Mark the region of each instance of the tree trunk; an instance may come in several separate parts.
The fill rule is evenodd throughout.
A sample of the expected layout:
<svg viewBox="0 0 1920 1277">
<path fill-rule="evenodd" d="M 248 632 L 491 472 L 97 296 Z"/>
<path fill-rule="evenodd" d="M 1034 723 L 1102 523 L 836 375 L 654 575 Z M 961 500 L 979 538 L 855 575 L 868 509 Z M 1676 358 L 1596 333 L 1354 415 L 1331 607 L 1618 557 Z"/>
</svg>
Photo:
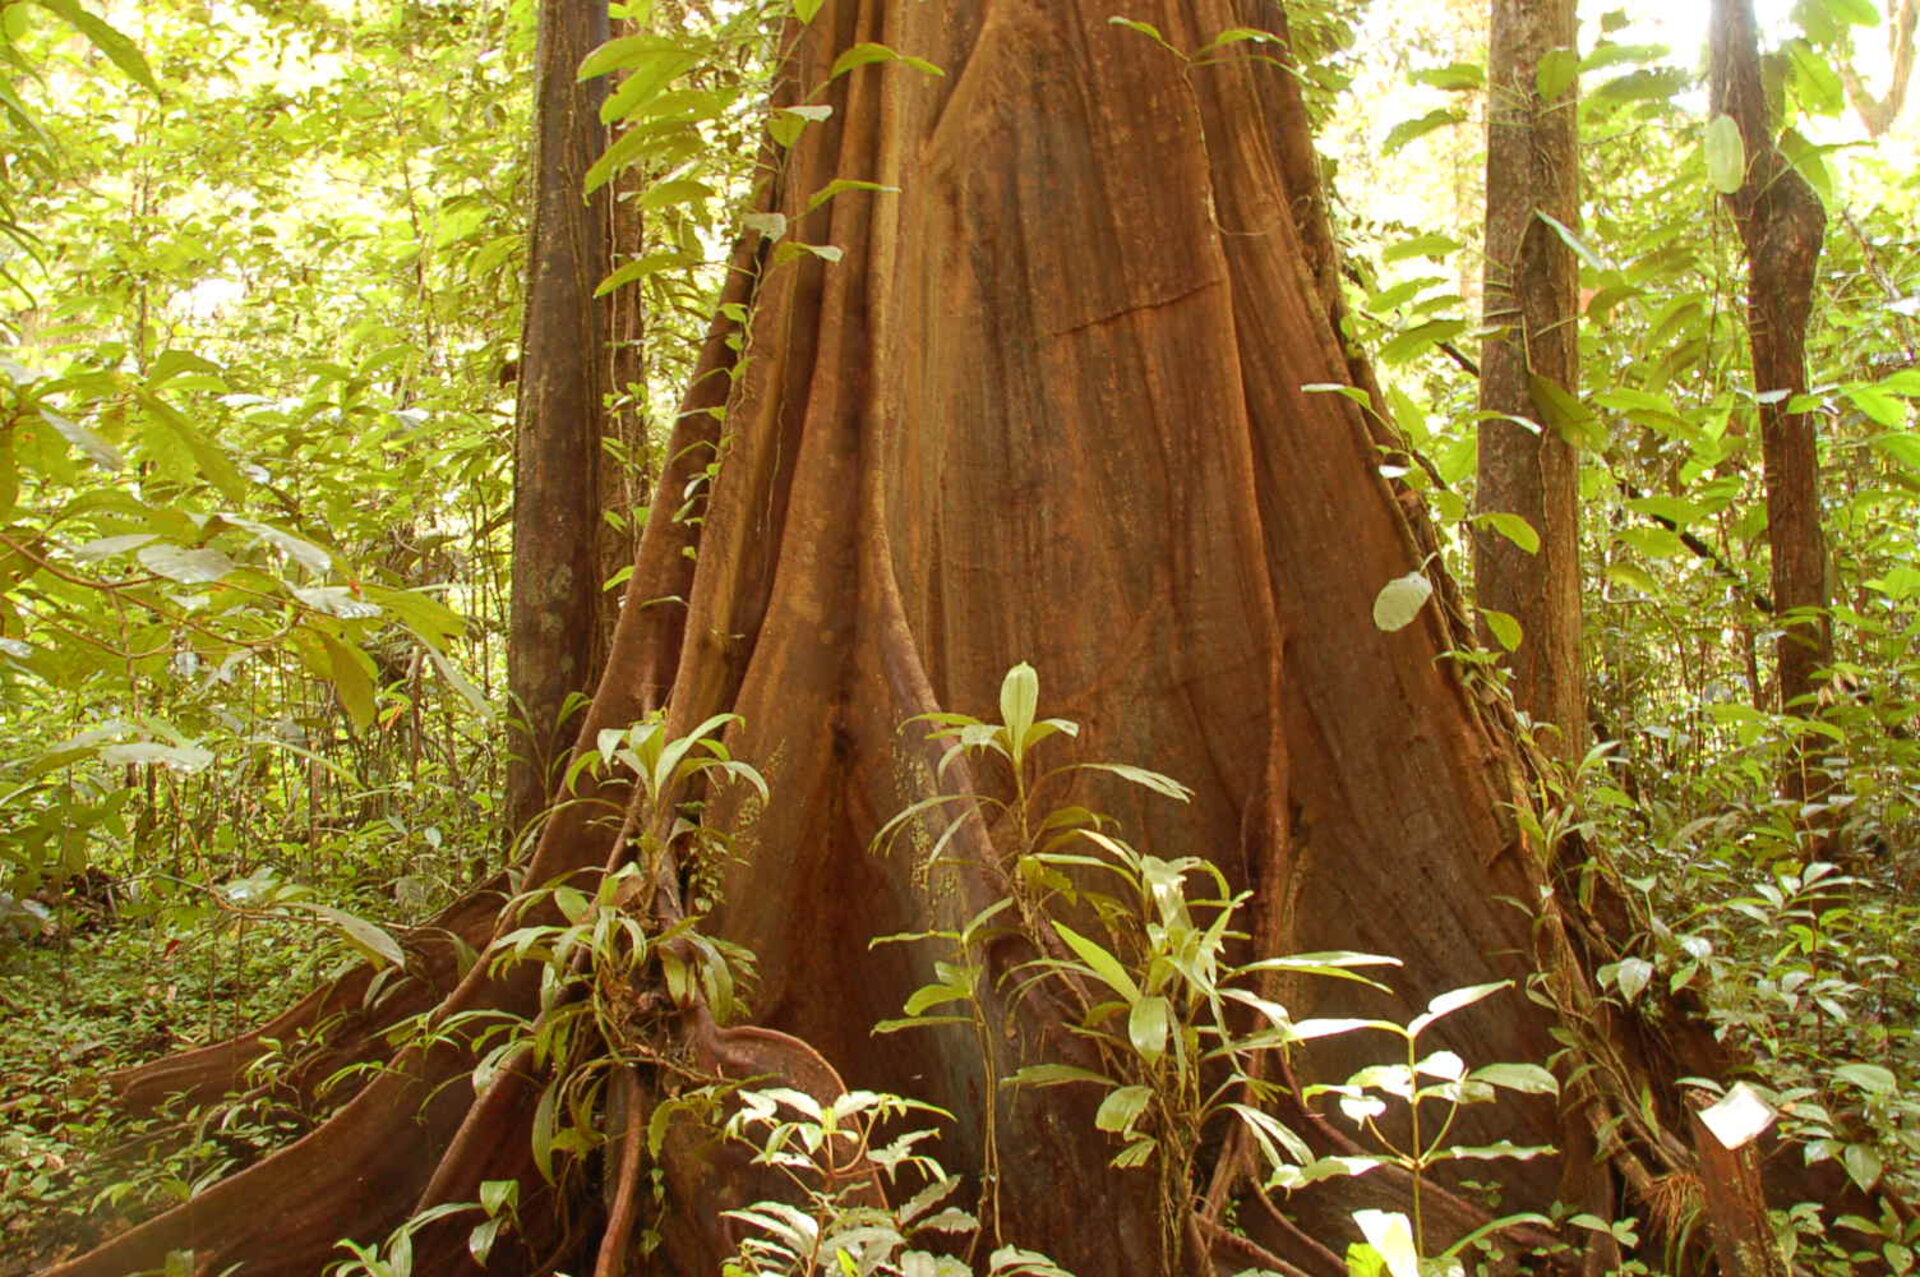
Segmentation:
<svg viewBox="0 0 1920 1277">
<path fill-rule="evenodd" d="M 1531 551 L 1485 520 L 1476 528 L 1474 570 L 1476 603 L 1515 618 L 1522 642 L 1510 655 L 1515 705 L 1535 721 L 1558 729 L 1550 747 L 1565 757 L 1579 759 L 1587 737 L 1581 634 L 1578 479 L 1581 459 L 1564 408 L 1576 395 L 1579 370 L 1578 265 L 1572 249 L 1544 217 L 1573 228 L 1579 220 L 1577 93 L 1571 70 L 1554 85 L 1551 54 L 1571 57 L 1578 46 L 1574 0 L 1493 0 L 1489 73 L 1485 321 L 1493 333 L 1484 344 L 1481 368 L 1477 508 L 1480 514 L 1517 514 L 1539 539 Z M 1552 96 L 1542 93 L 1539 71 L 1547 60 Z"/>
<path fill-rule="evenodd" d="M 608 38 L 607 6 L 594 0 L 543 0 L 539 10 L 534 208 L 515 438 L 514 545 L 508 652 L 510 698 L 524 730 L 516 731 L 508 774 L 507 830 L 516 839 L 550 800 L 554 766 L 578 726 L 564 721 L 567 698 L 588 688 L 593 677 L 603 576 L 597 549 L 603 522 L 600 494 L 607 366 L 605 317 L 592 292 L 607 272 L 610 213 L 604 191 L 589 202 L 583 195 L 585 173 L 606 142 L 598 116 L 605 81 L 580 82 L 575 74 L 584 57 Z"/>
<path fill-rule="evenodd" d="M 1381 477 L 1375 427 L 1348 397 L 1303 388 L 1361 377 L 1339 337 L 1331 244 L 1297 83 L 1269 56 L 1188 64 L 1113 15 L 1148 21 L 1183 51 L 1230 29 L 1279 24 L 1279 9 L 1257 0 L 1061 0 L 1046 5 L 832 0 L 792 41 L 787 88 L 833 108 L 778 165 L 760 207 L 836 258 L 762 242 L 739 250 L 660 484 L 679 493 L 717 447 L 723 464 L 699 522 L 652 518 L 582 742 L 664 703 L 672 736 L 729 711 L 728 747 L 772 782 L 772 802 L 712 792 L 698 819 L 729 842 L 721 909 L 701 927 L 758 955 L 753 1027 L 716 1028 L 697 995 L 637 991 L 666 1036 L 612 1083 L 626 1117 L 672 1089 L 677 1067 L 778 1075 L 818 1091 L 846 1083 L 913 1094 L 954 1114 L 939 1156 L 975 1184 L 990 1166 L 991 1239 L 1045 1250 L 1080 1276 L 1273 1269 L 1338 1274 L 1354 1204 L 1404 1202 L 1409 1183 L 1388 1171 L 1271 1201 L 1215 1130 L 1169 1221 L 1157 1217 L 1152 1174 L 1114 1171 L 1086 1088 L 996 1088 L 1021 1064 L 1086 1058 L 1056 997 L 1002 977 L 1034 951 L 1016 935 L 988 949 L 984 1047 L 963 1027 L 873 1036 L 947 952 L 873 937 L 957 926 L 1008 893 L 1005 828 L 963 823 L 945 852 L 868 850 L 877 828 L 908 804 L 973 783 L 964 764 L 937 781 L 940 751 L 909 718 L 938 710 L 991 714 L 1004 669 L 1025 658 L 1044 673 L 1043 709 L 1083 724 L 1075 757 L 1141 762 L 1189 781 L 1194 800 L 1180 808 L 1086 773 L 1059 796 L 1118 816 L 1137 844 L 1168 856 L 1203 852 L 1253 896 L 1248 929 L 1262 952 L 1355 948 L 1403 957 L 1391 998 L 1326 981 L 1276 989 L 1296 1019 L 1327 1011 L 1410 1018 L 1438 991 L 1506 978 L 1531 984 L 1447 1018 L 1425 1040 L 1476 1063 L 1545 1061 L 1562 1026 L 1587 1062 L 1563 1101 L 1468 1109 L 1457 1139 L 1600 1147 L 1640 1193 L 1692 1156 L 1640 1101 L 1684 1122 L 1643 1035 L 1592 1002 L 1582 963 L 1610 960 L 1604 937 L 1558 904 L 1508 805 L 1523 800 L 1499 700 L 1441 656 L 1466 641 L 1457 609 L 1433 605 L 1391 634 L 1373 623 L 1375 595 L 1435 552 L 1420 512 Z M 487 1272 L 546 1272 L 599 1251 L 599 1272 L 621 1270 L 635 1157 L 575 1160 L 552 1190 L 533 1174 L 529 1141 L 546 1075 L 523 1063 L 474 1094 L 471 1052 L 452 1040 L 403 1046 L 342 1112 L 300 1143 L 57 1271 L 63 1277 L 116 1277 L 190 1245 L 205 1272 L 245 1261 L 249 1277 L 313 1273 L 342 1234 L 374 1239 L 420 1207 L 475 1199 L 482 1181 L 520 1178 L 522 1234 L 499 1244 Z M 664 1145 L 661 1272 L 712 1274 L 733 1245 L 719 1211 L 755 1198 L 739 1167 L 688 1136 Z M 594 819 L 623 796 L 609 780 L 562 809 L 543 834 L 527 882 L 619 864 L 674 819 L 637 801 L 624 825 Z M 446 994 L 440 1013 L 538 1006 L 538 972 L 479 963 Z M 1333 1079 L 1391 1056 L 1391 1042 L 1352 1034 L 1290 1062 L 1302 1079 Z M 428 1226 L 414 1238 L 414 1272 L 467 1273 L 467 1218 Z M 1567 1195 L 1549 1159 L 1503 1165 L 1513 1210 Z M 1435 1241 L 1486 1217 L 1438 1180 L 1426 1197 Z M 424 930 L 406 997 L 454 980 L 447 942 Z M 876 42 L 935 62 L 944 76 L 882 60 L 830 77 L 842 52 Z M 170 1075 L 180 1088 L 213 1086 L 259 1048 L 242 1045 Z M 1328 1149 L 1346 1137 L 1296 1106 L 1290 1119 Z M 835 178 L 895 187 L 810 203 Z M 378 1040 L 379 1002 L 335 1053 Z M 597 1166 L 611 1179 L 611 1228 L 588 1179 Z M 673 881 L 662 878 L 655 914 L 674 917 Z M 1597 1187 L 1575 1204 L 1607 1210 Z"/>
<path fill-rule="evenodd" d="M 638 512 L 652 500 L 655 465 L 649 434 L 650 408 L 646 351 L 648 319 L 645 289 L 637 284 L 617 289 L 607 298 L 607 402 L 604 439 L 600 453 L 600 505 L 604 515 L 599 525 L 597 581 L 607 583 L 632 565 L 644 524 Z M 607 268 L 613 271 L 646 253 L 646 219 L 638 198 L 644 191 L 646 175 L 629 168 L 612 178 L 606 203 Z M 602 588 L 591 669 L 598 670 L 607 657 L 617 624 L 621 591 Z M 630 16 L 618 23 L 617 35 L 646 35 L 646 25 Z"/>
<path fill-rule="evenodd" d="M 1920 28 L 1920 0 L 1894 0 L 1888 13 L 1888 53 L 1890 69 L 1886 92 L 1878 98 L 1874 96 L 1850 56 L 1838 65 L 1848 97 L 1872 139 L 1886 134 L 1902 112 L 1912 75 L 1916 44 L 1916 30 Z"/>
<path fill-rule="evenodd" d="M 1805 344 L 1826 217 L 1817 195 L 1776 146 L 1764 86 L 1751 0 L 1714 0 L 1711 29 L 1711 98 L 1713 112 L 1735 120 L 1745 149 L 1744 184 L 1726 196 L 1750 265 L 1748 324 L 1763 449 L 1773 601 L 1780 628 L 1777 649 L 1780 702 L 1789 713 L 1812 712 L 1820 671 L 1832 661 L 1825 547 L 1818 484 L 1818 455 L 1812 414 L 1793 410 L 1793 400 L 1806 392 Z M 1788 792 L 1808 797 L 1819 788 L 1797 767 L 1787 778 Z"/>
</svg>

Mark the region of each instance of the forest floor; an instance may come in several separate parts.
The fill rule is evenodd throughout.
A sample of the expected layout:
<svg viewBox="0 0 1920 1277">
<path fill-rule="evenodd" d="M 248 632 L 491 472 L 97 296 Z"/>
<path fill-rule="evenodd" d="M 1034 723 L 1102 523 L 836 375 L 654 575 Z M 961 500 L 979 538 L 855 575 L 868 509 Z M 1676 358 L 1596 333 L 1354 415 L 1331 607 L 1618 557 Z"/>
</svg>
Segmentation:
<svg viewBox="0 0 1920 1277">
<path fill-rule="evenodd" d="M 28 940 L 0 939 L 0 1277 L 20 1277 L 83 1248 L 104 1233 L 180 1199 L 284 1137 L 285 1118 L 243 1109 L 214 1114 L 168 1113 L 133 1119 L 116 1107 L 102 1082 L 107 1073 L 239 1032 L 277 1009 L 312 978 L 297 973 L 301 956 L 285 937 L 263 933 L 198 942 L 165 938 L 164 929 L 136 924 Z"/>
</svg>

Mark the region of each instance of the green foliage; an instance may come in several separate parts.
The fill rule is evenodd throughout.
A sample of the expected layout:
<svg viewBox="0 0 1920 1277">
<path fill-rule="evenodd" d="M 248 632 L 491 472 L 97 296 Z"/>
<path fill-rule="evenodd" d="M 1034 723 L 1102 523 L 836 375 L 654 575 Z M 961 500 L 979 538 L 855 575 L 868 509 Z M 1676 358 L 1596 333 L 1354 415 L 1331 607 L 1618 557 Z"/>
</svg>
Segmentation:
<svg viewBox="0 0 1920 1277">
<path fill-rule="evenodd" d="M 890 1095 L 854 1091 L 825 1104 L 799 1091 L 775 1089 L 739 1092 L 737 1110 L 726 1120 L 724 1134 L 755 1149 L 754 1162 L 776 1168 L 793 1186 L 800 1203 L 772 1199 L 725 1213 L 753 1230 L 723 1269 L 723 1277 L 811 1277 L 815 1274 L 887 1277 L 968 1277 L 974 1267 L 949 1252 L 966 1244 L 981 1228 L 975 1216 L 948 1203 L 962 1184 L 919 1147 L 937 1134 L 933 1129 L 907 1129 L 876 1147 L 875 1128 L 884 1123 L 914 1116 L 950 1117 L 932 1106 Z M 990 1277 L 1071 1277 L 1040 1255 L 1002 1246 L 988 1259 Z M 914 1185 L 899 1207 L 882 1204 Z"/>
</svg>

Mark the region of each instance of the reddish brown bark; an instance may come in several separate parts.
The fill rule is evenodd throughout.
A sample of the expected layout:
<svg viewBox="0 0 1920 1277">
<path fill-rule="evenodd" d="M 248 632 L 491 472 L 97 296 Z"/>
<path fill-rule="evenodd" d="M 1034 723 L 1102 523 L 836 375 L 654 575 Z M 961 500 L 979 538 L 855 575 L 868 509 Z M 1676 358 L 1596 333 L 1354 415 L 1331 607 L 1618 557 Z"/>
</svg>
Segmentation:
<svg viewBox="0 0 1920 1277">
<path fill-rule="evenodd" d="M 1484 344 L 1481 365 L 1477 510 L 1519 515 L 1539 538 L 1532 553 L 1492 526 L 1479 526 L 1474 537 L 1475 596 L 1479 606 L 1508 614 L 1521 624 L 1522 642 L 1509 656 L 1515 704 L 1535 721 L 1558 729 L 1549 746 L 1572 760 L 1583 755 L 1587 735 L 1581 637 L 1578 474 L 1579 450 L 1559 419 L 1565 415 L 1537 389 L 1544 382 L 1569 403 L 1577 390 L 1579 367 L 1578 265 L 1574 252 L 1545 217 L 1572 228 L 1579 220 L 1577 92 L 1571 81 L 1548 98 L 1539 89 L 1542 60 L 1577 46 L 1577 22 L 1573 0 L 1493 0 L 1489 70 L 1485 317 L 1492 334 Z"/>
<path fill-rule="evenodd" d="M 1472 1111 L 1457 1136 L 1541 1142 L 1592 1130 L 1637 1186 L 1689 1157 L 1641 1111 L 1642 1049 L 1591 1007 L 1580 956 L 1605 958 L 1605 937 L 1542 902 L 1543 873 L 1509 813 L 1518 791 L 1506 732 L 1442 654 L 1462 642 L 1457 614 L 1433 607 L 1395 634 L 1373 626 L 1374 594 L 1432 552 L 1425 524 L 1379 474 L 1379 438 L 1351 400 L 1302 388 L 1357 375 L 1336 329 L 1331 248 L 1297 89 L 1284 69 L 1251 57 L 1193 69 L 1110 16 L 1152 21 L 1176 47 L 1196 48 L 1227 28 L 1278 22 L 1276 8 L 1253 0 L 1063 0 L 1049 5 L 843 0 L 794 39 L 789 90 L 834 107 L 793 149 L 764 196 L 802 242 L 839 248 L 839 261 L 752 244 L 735 255 L 728 300 L 752 305 L 747 335 L 717 321 L 661 483 L 676 492 L 716 447 L 723 463 L 702 523 L 652 520 L 583 741 L 664 702 L 676 736 L 721 710 L 742 715 L 727 742 L 772 782 L 772 803 L 710 794 L 700 820 L 733 839 L 723 907 L 704 927 L 757 953 L 756 1027 L 716 1028 L 696 1000 L 669 1017 L 681 1058 L 737 1076 L 769 1072 L 821 1091 L 846 1082 L 916 1095 L 954 1113 L 940 1156 L 979 1182 L 990 1108 L 997 1114 L 1001 1238 L 1047 1251 L 1082 1277 L 1150 1272 L 1237 1271 L 1268 1255 L 1291 1271 L 1339 1273 L 1354 1203 L 1405 1202 L 1407 1183 L 1385 1172 L 1272 1204 L 1252 1193 L 1232 1144 L 1208 1148 L 1195 1222 L 1157 1219 L 1151 1175 L 1114 1173 L 1086 1091 L 992 1089 L 966 1029 L 872 1036 L 945 954 L 872 937 L 958 925 L 1007 891 L 998 829 L 964 825 L 939 865 L 906 847 L 879 858 L 868 843 L 889 815 L 934 792 L 937 751 L 907 719 L 939 708 L 991 714 L 1003 670 L 1023 658 L 1044 672 L 1044 709 L 1082 722 L 1081 757 L 1141 761 L 1194 784 L 1185 808 L 1091 780 L 1062 795 L 1113 813 L 1151 850 L 1206 853 L 1255 896 L 1249 928 L 1267 949 L 1368 949 L 1405 958 L 1397 997 L 1366 999 L 1325 982 L 1278 990 L 1298 1018 L 1329 1009 L 1409 1017 L 1441 989 L 1537 973 L 1546 1002 L 1579 1006 L 1595 1053 L 1564 1114 L 1545 1103 Z M 58 1271 L 61 1277 L 113 1277 L 192 1244 L 209 1272 L 243 1261 L 250 1276 L 315 1272 L 340 1234 L 375 1238 L 416 1207 L 470 1199 L 484 1179 L 529 1175 L 528 1130 L 540 1077 L 516 1069 L 476 1097 L 464 1050 L 404 1048 L 341 1114 L 305 1141 Z M 739 1164 L 683 1125 L 664 1153 L 663 1272 L 713 1273 L 733 1242 L 717 1212 L 758 1192 Z M 528 1179 L 527 1236 L 498 1248 L 489 1272 L 545 1272 L 564 1260 L 617 1272 L 631 1193 L 614 1185 L 612 1241 L 585 1187 L 537 1201 Z M 1429 1034 L 1475 1063 L 1545 1060 L 1556 1017 L 1518 993 L 1464 1010 Z M 1085 1058 L 1053 999 L 995 980 L 986 997 L 995 1077 L 1034 1061 Z M 666 817 L 636 808 L 625 831 L 594 817 L 622 797 L 609 783 L 554 819 L 526 875 L 533 884 L 624 858 L 632 829 Z M 441 1007 L 532 1010 L 535 975 L 480 964 Z M 472 1272 L 460 1221 L 416 1238 L 415 1272 Z M 940 64 L 944 77 L 885 62 L 828 81 L 841 50 L 878 41 Z M 1384 1048 L 1354 1036 L 1291 1063 L 1304 1076 L 1339 1079 Z M 1544 1205 L 1560 1178 L 1546 1161 L 1513 1174 L 1508 1206 Z M 1429 1228 L 1458 1233 L 1486 1213 L 1433 1185 Z M 807 204 L 836 177 L 899 188 Z M 1302 1129 L 1333 1148 L 1348 1138 L 1327 1120 L 1295 1112 Z M 987 959 L 1001 975 L 1031 951 L 1009 937 Z M 998 782 L 959 766 L 942 783 L 955 790 Z M 648 1069 L 644 1090 L 657 1098 L 673 1071 Z M 678 909 L 667 878 L 654 912 Z"/>
<path fill-rule="evenodd" d="M 1705 1210 L 1722 1273 L 1745 1277 L 1788 1277 L 1790 1270 L 1780 1250 L 1768 1213 L 1757 1146 L 1751 1142 L 1733 1150 L 1724 1146 L 1696 1113 L 1692 1118 L 1693 1137 L 1700 1159 Z"/>
<path fill-rule="evenodd" d="M 525 731 L 515 732 L 507 785 L 507 827 L 515 837 L 549 802 L 554 766 L 579 726 L 564 721 L 567 699 L 591 685 L 600 634 L 602 437 L 608 376 L 606 315 L 592 293 L 608 269 L 608 191 L 583 200 L 584 176 L 606 141 L 598 116 L 605 80 L 578 81 L 577 67 L 609 34 L 607 7 L 598 0 L 543 0 L 539 12 L 534 209 L 515 434 L 514 568 L 509 621 L 509 691 Z"/>
<path fill-rule="evenodd" d="M 1763 450 L 1773 603 L 1782 628 L 1777 646 L 1781 706 L 1793 714 L 1811 712 L 1820 672 L 1832 659 L 1825 546 L 1819 497 L 1817 445 L 1812 414 L 1793 411 L 1793 398 L 1806 392 L 1805 344 L 1826 217 L 1816 194 L 1776 145 L 1763 80 L 1751 0 L 1715 0 L 1711 27 L 1712 109 L 1735 120 L 1744 144 L 1747 169 L 1743 186 L 1726 196 L 1750 264 L 1748 324 Z M 1789 778 L 1789 789 L 1804 795 L 1818 788 L 1799 773 Z"/>
</svg>

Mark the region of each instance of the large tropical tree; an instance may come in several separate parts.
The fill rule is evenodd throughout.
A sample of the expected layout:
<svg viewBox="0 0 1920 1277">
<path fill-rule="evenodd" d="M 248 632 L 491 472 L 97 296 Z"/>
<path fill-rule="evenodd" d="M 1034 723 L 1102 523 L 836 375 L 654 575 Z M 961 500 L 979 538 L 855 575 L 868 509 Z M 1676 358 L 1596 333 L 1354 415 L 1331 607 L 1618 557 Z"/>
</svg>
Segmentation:
<svg viewBox="0 0 1920 1277">
<path fill-rule="evenodd" d="M 1134 847 L 1208 857 L 1245 893 L 1245 955 L 1346 949 L 1398 956 L 1393 993 L 1262 973 L 1256 1003 L 1284 1003 L 1283 1024 L 1339 1012 L 1408 1021 L 1447 989 L 1517 982 L 1439 1021 L 1422 1044 L 1480 1062 L 1539 1063 L 1570 1043 L 1578 1056 L 1561 1096 L 1465 1112 L 1461 1143 L 1558 1144 L 1567 1157 L 1501 1162 L 1511 1206 L 1565 1201 L 1606 1214 L 1616 1178 L 1649 1197 L 1691 1165 L 1676 1097 L 1647 1038 L 1594 1003 L 1584 970 L 1608 956 L 1605 935 L 1555 889 L 1564 849 L 1534 817 L 1502 697 L 1455 657 L 1471 643 L 1418 500 L 1382 472 L 1388 436 L 1363 362 L 1343 343 L 1336 254 L 1281 9 L 1263 0 L 1059 0 L 1050 4 L 833 0 L 799 5 L 774 106 L 780 140 L 671 443 L 661 491 L 706 495 L 675 517 L 663 502 L 646 531 L 613 649 L 580 739 L 574 798 L 553 816 L 520 883 L 571 885 L 502 909 L 507 883 L 490 883 L 411 938 L 405 972 L 361 970 L 251 1036 L 133 1074 L 127 1098 L 218 1094 L 274 1043 L 323 1027 L 328 1044 L 280 1076 L 303 1096 L 345 1073 L 358 1093 L 303 1141 L 56 1271 L 116 1276 L 191 1249 L 195 1271 L 312 1274 L 345 1236 L 372 1241 L 423 1209 L 519 1194 L 486 1272 L 624 1271 L 654 1186 L 663 1271 L 714 1273 L 736 1240 L 719 1211 L 763 1192 L 741 1160 L 674 1119 L 666 1101 L 705 1075 L 772 1076 L 820 1094 L 851 1084 L 911 1094 L 952 1114 L 941 1157 L 972 1180 L 993 1239 L 1045 1250 L 1074 1272 L 1339 1271 L 1353 1206 L 1405 1203 L 1416 1184 L 1394 1167 L 1277 1199 L 1234 1121 L 1186 1131 L 1133 1127 L 1167 1146 L 1198 1138 L 1174 1176 L 1116 1170 L 1097 1085 L 998 1086 L 1036 1063 L 1108 1068 L 1088 982 L 1027 976 L 1096 928 L 1092 912 L 1038 915 L 1017 810 L 942 804 L 879 855 L 874 838 L 897 812 L 957 792 L 1017 798 L 990 758 L 944 766 L 923 714 L 999 718 L 1004 671 L 1023 660 L 1043 672 L 1041 709 L 1081 728 L 1035 746 L 1071 758 L 1145 763 L 1192 786 L 1183 805 L 1112 772 L 1075 771 L 1049 797 L 1116 817 Z M 1392 1055 L 1381 1033 L 1326 1037 L 1249 1079 L 1248 1092 L 1323 1151 L 1354 1152 L 1351 1135 L 1288 1093 Z M 964 958 L 980 966 L 973 1023 L 874 1036 L 952 952 L 941 940 L 873 946 L 876 936 L 959 930 L 1003 900 L 1018 906 Z M 626 917 L 657 940 L 611 943 L 631 974 L 569 981 L 576 965 L 503 962 L 530 933 Z M 713 729 L 771 785 L 677 789 L 650 749 Z M 469 1216 L 444 1215 L 411 1235 L 413 1272 L 475 1271 Z M 1425 1183 L 1425 1214 L 1435 1241 L 1473 1227 L 1485 1211 L 1440 1178 Z M 755 954 L 750 1022 L 724 1026 L 723 942 Z M 473 1039 L 502 1012 L 547 1026 L 503 1053 Z M 581 1086 L 554 1077 L 555 1061 L 592 1057 Z M 592 758 L 628 750 L 646 776 Z M 663 734 L 629 730 L 660 710 Z"/>
</svg>

